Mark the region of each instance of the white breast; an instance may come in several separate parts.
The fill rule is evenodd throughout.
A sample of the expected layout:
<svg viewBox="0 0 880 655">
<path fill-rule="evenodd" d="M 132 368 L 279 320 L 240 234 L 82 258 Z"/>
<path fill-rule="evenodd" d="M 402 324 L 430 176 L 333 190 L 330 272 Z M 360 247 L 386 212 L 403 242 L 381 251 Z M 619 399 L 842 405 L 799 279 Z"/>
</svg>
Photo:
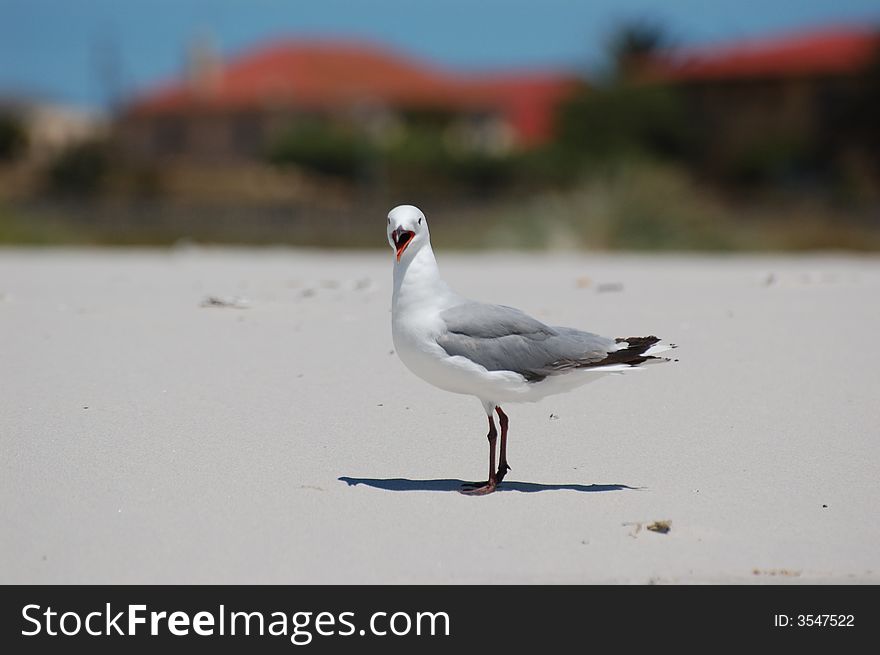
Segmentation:
<svg viewBox="0 0 880 655">
<path fill-rule="evenodd" d="M 419 377 L 439 388 L 456 393 L 474 395 L 484 400 L 499 400 L 522 395 L 528 386 L 520 375 L 507 371 L 488 371 L 483 367 L 461 356 L 450 356 L 435 340 L 446 328 L 440 316 L 442 311 L 465 300 L 451 291 L 439 277 L 432 251 L 429 245 L 424 248 L 405 266 L 395 268 L 395 286 L 392 301 L 392 336 L 396 352 L 406 367 Z"/>
</svg>

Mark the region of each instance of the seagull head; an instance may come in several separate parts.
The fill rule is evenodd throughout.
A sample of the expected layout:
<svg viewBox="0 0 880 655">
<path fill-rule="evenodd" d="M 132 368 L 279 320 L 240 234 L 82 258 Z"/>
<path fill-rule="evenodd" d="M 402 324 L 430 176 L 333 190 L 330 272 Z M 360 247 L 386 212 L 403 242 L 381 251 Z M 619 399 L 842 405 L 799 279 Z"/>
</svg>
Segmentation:
<svg viewBox="0 0 880 655">
<path fill-rule="evenodd" d="M 417 207 L 410 205 L 399 205 L 389 212 L 387 222 L 387 235 L 389 243 L 395 252 L 397 263 L 407 253 L 411 256 L 429 242 L 430 238 L 426 219 L 424 215 Z"/>
</svg>

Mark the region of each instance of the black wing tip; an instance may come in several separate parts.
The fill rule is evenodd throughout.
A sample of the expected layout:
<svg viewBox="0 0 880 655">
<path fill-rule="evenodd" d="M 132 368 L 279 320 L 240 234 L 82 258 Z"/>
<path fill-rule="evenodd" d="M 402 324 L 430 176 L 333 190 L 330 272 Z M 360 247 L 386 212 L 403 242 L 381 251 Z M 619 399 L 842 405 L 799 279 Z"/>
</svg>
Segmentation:
<svg viewBox="0 0 880 655">
<path fill-rule="evenodd" d="M 615 339 L 615 343 L 620 343 L 627 342 L 631 348 L 645 344 L 646 348 L 654 345 L 660 341 L 659 337 L 652 335 L 649 336 L 633 337 L 619 337 Z"/>
<path fill-rule="evenodd" d="M 662 356 L 644 354 L 661 340 L 658 336 L 651 335 L 643 337 L 616 338 L 615 342 L 619 344 L 626 342 L 628 347 L 608 353 L 602 360 L 585 362 L 573 360 L 554 362 L 550 367 L 556 367 L 556 372 L 563 372 L 563 370 L 597 368 L 610 365 L 624 365 L 634 368 L 648 361 L 660 362 L 679 361 Z M 530 383 L 540 382 L 548 377 L 548 373 L 541 371 L 528 371 L 519 373 Z M 676 344 L 669 344 L 670 348 L 676 348 Z"/>
<path fill-rule="evenodd" d="M 643 337 L 636 337 L 616 338 L 615 343 L 626 343 L 628 347 L 615 352 L 623 354 L 641 355 L 662 340 L 658 336 L 651 335 Z"/>
<path fill-rule="evenodd" d="M 653 346 L 663 341 L 658 337 L 651 335 L 652 336 L 640 337 L 615 338 L 615 343 L 626 343 L 630 346 L 625 350 L 637 350 L 641 349 L 641 352 L 644 352 Z M 679 346 L 674 343 L 664 343 L 671 349 L 675 349 Z"/>
<path fill-rule="evenodd" d="M 662 340 L 653 334 L 649 336 L 637 337 L 616 338 L 615 343 L 626 343 L 627 347 L 609 354 L 600 364 L 624 364 L 634 367 L 651 360 L 670 361 L 665 357 L 644 354 L 651 348 Z M 669 344 L 671 348 L 675 348 L 675 344 Z"/>
</svg>

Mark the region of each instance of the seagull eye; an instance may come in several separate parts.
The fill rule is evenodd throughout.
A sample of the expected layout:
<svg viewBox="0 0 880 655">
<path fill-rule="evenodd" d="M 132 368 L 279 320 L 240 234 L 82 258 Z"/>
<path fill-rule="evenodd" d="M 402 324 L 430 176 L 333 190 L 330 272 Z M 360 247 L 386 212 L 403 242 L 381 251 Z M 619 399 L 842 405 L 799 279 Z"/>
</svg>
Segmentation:
<svg viewBox="0 0 880 655">
<path fill-rule="evenodd" d="M 390 226 L 391 220 L 390 222 L 390 218 L 388 218 L 387 221 Z"/>
<path fill-rule="evenodd" d="M 420 225 L 422 221 L 422 220 L 421 216 L 418 220 L 418 224 Z"/>
</svg>

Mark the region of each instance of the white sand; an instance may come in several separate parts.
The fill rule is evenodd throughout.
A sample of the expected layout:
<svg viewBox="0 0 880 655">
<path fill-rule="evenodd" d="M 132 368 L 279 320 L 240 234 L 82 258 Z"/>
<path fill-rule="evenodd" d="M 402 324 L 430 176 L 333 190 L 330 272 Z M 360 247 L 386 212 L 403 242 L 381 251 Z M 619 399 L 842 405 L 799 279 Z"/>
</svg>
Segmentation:
<svg viewBox="0 0 880 655">
<path fill-rule="evenodd" d="M 656 257 L 437 253 L 448 282 L 469 296 L 519 307 L 547 321 L 622 336 L 654 333 L 679 344 L 679 362 L 605 380 L 535 405 L 511 405 L 510 482 L 490 497 L 465 497 L 453 491 L 458 481 L 485 479 L 485 417 L 477 400 L 436 390 L 410 374 L 390 351 L 390 253 L 346 254 L 282 250 L 74 251 L 0 250 L 0 582 L 179 583 L 510 582 L 880 582 L 880 523 L 877 519 L 880 460 L 880 259 L 849 257 Z M 246 299 L 246 309 L 199 306 L 211 296 Z M 407 479 L 388 490 L 338 479 Z M 672 520 L 668 535 L 645 530 L 654 520 Z M 598 292 L 599 285 L 622 283 L 622 291 Z"/>
</svg>

